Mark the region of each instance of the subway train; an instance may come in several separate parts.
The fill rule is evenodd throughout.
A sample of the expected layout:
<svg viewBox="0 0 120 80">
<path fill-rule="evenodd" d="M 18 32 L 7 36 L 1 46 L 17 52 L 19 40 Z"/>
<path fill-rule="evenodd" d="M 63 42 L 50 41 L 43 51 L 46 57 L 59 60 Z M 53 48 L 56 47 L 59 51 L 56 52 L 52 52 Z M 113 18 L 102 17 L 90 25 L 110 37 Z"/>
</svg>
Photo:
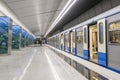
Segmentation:
<svg viewBox="0 0 120 80">
<path fill-rule="evenodd" d="M 90 19 L 72 27 L 48 38 L 47 40 L 48 44 L 52 46 L 62 50 L 77 57 L 84 59 L 99 65 L 114 71 L 120 73 L 120 58 L 119 60 L 120 54 L 120 6 L 118 6 L 114 8 L 101 14 Z"/>
</svg>

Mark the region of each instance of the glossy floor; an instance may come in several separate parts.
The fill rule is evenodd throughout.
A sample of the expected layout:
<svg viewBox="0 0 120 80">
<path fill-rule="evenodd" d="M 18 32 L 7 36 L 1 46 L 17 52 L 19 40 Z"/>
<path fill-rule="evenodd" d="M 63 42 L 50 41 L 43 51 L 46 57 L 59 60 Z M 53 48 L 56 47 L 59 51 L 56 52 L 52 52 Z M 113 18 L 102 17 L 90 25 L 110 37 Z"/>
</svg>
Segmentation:
<svg viewBox="0 0 120 80">
<path fill-rule="evenodd" d="M 12 51 L 12 54 L 8 56 L 0 56 L 0 80 L 88 80 L 78 72 L 72 67 L 64 61 L 59 57 L 52 51 L 48 48 L 44 46 L 45 47 L 31 47 L 23 49 L 16 51 Z"/>
</svg>

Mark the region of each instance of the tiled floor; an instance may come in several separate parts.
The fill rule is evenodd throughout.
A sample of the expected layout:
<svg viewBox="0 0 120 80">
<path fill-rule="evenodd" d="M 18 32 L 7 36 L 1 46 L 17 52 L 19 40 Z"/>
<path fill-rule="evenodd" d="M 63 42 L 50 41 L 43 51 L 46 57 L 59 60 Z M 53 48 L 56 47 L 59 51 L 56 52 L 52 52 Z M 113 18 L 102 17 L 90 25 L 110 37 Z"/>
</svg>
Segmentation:
<svg viewBox="0 0 120 80">
<path fill-rule="evenodd" d="M 0 80 L 88 80 L 84 77 L 78 72 L 68 64 L 60 58 L 52 51 L 49 48 L 45 47 L 30 47 L 28 48 L 23 49 L 16 51 L 12 51 L 12 55 L 6 56 L 0 56 Z"/>
</svg>

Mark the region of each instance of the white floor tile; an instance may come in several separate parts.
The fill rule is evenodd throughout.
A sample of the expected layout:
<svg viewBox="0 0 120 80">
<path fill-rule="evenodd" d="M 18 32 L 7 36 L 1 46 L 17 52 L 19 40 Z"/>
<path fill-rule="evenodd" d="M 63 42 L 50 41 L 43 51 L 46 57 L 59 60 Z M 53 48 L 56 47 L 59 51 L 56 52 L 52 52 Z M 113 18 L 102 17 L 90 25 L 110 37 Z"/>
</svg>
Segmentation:
<svg viewBox="0 0 120 80">
<path fill-rule="evenodd" d="M 12 51 L 12 55 L 6 56 L 0 56 L 0 80 L 88 80 L 85 78 L 78 72 L 72 67 L 64 61 L 59 57 L 52 51 L 49 48 L 45 47 L 29 47 L 31 48 L 27 48 L 16 51 Z"/>
</svg>

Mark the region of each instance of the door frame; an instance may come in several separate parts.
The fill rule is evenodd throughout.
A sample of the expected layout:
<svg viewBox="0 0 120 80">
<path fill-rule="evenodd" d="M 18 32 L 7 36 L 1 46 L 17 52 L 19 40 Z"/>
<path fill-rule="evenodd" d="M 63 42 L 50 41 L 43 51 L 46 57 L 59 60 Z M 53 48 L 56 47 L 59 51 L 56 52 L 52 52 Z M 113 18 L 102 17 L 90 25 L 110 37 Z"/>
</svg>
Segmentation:
<svg viewBox="0 0 120 80">
<path fill-rule="evenodd" d="M 88 47 L 89 53 L 89 61 L 96 63 L 98 63 L 98 58 L 97 58 L 97 62 L 92 60 L 91 57 L 91 49 L 94 48 L 90 46 L 93 45 L 91 43 L 91 38 L 93 38 L 92 34 L 90 34 L 90 29 L 92 32 L 91 28 L 94 27 L 95 24 L 97 31 L 97 32 L 96 36 L 97 34 L 96 38 L 97 42 L 96 43 L 97 48 L 98 46 L 98 31 L 97 22 L 93 22 L 95 23 L 89 24 L 88 28 L 89 27 L 88 31 L 89 35 L 88 33 L 89 38 L 88 36 L 88 41 L 89 49 Z M 98 56 L 98 50 L 97 52 L 97 56 Z"/>
</svg>

